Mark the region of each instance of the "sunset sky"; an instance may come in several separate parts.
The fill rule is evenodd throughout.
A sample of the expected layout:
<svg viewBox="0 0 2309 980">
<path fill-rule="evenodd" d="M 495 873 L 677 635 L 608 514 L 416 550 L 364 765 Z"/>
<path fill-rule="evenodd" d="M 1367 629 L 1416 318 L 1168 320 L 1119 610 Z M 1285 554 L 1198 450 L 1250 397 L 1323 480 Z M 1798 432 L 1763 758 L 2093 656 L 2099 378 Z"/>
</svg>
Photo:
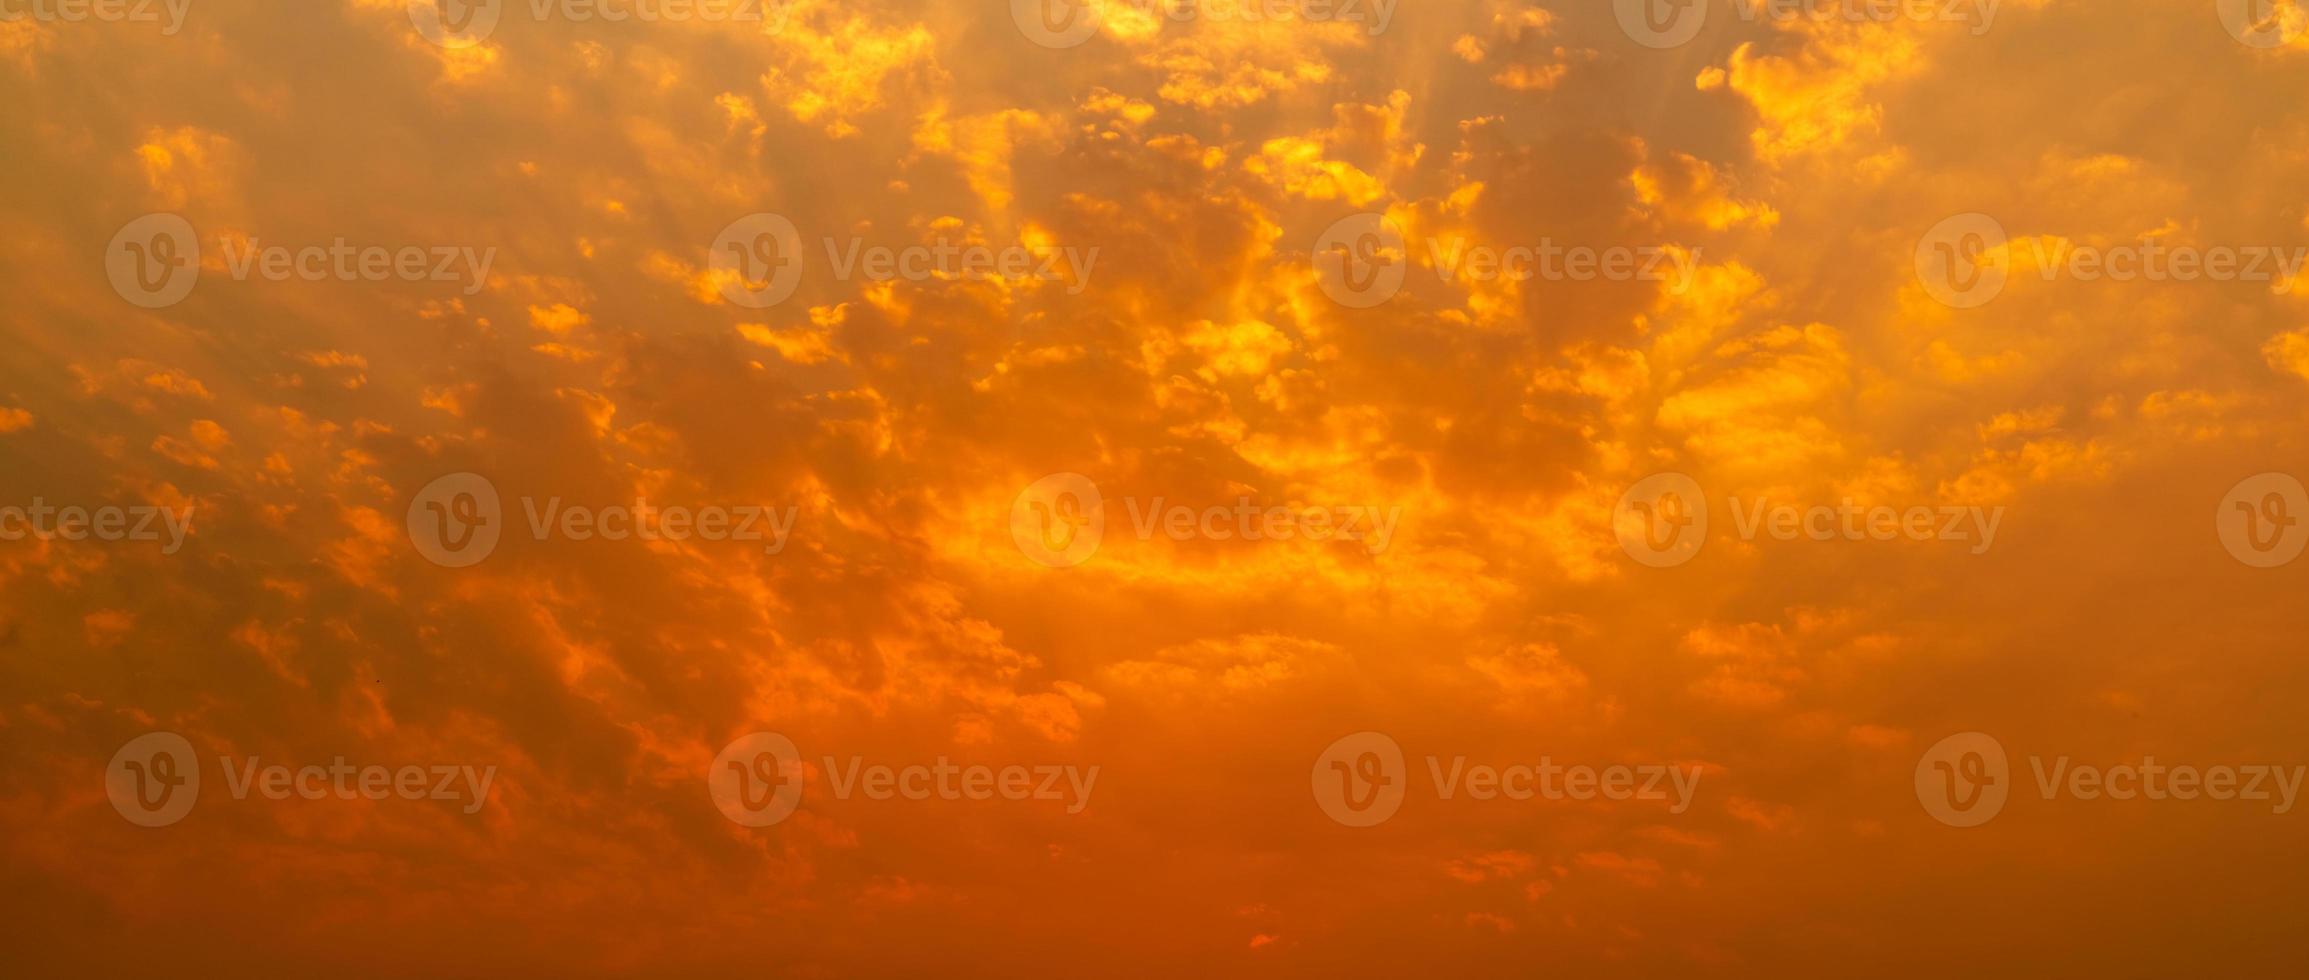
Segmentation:
<svg viewBox="0 0 2309 980">
<path fill-rule="evenodd" d="M 1823 17 L 1762 0 L 858 0 L 309 0 L 0 0 L 0 845 L 0 976 L 2164 977 L 2298 973 L 2309 892 L 2309 662 L 2309 495 L 2309 7 L 2296 0 L 1936 0 Z M 1594 777 L 1510 798 L 1472 782 L 1546 766 Z M 2117 797 L 2113 775 L 2157 766 L 2201 780 Z"/>
</svg>

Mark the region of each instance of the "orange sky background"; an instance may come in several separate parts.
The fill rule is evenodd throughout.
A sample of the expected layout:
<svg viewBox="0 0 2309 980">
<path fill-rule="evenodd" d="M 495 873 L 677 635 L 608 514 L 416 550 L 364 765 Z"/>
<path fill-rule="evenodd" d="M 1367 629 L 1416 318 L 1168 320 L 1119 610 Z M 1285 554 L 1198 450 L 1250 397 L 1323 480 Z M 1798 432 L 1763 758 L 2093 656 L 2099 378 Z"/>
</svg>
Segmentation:
<svg viewBox="0 0 2309 980">
<path fill-rule="evenodd" d="M 1038 45 L 1004 0 L 773 3 L 764 23 L 538 20 L 522 0 L 475 46 L 433 44 L 400 0 L 190 0 L 181 28 L 35 17 L 0 21 L 0 504 L 192 508 L 182 542 L 0 539 L 0 964 L 7 975 L 684 976 L 2246 976 L 2299 968 L 2309 805 L 2042 796 L 2029 763 L 2309 766 L 2307 562 L 2261 567 L 2222 538 L 2240 480 L 2309 470 L 2309 273 L 2258 281 L 2096 281 L 2043 267 L 2061 249 L 2309 247 L 2309 12 L 2282 2 L 2258 45 L 2232 35 L 2215 0 L 2001 0 L 1992 23 L 1746 18 L 1717 0 L 1688 44 L 1636 44 L 1607 3 L 1403 0 L 1389 20 L 1166 21 L 1112 2 L 1079 46 Z M 794 509 L 784 547 L 531 535 L 520 500 Z M 485 801 L 232 798 L 217 760 L 496 767 Z M 1427 757 L 1486 765 L 1681 766 L 1701 773 L 1688 809 L 1653 800 L 1441 800 Z M 1080 812 L 1059 801 L 840 798 L 825 762 L 1099 767 Z M 495 251 L 478 282 L 236 279 L 224 247 L 345 241 Z M 900 248 L 951 243 L 1098 254 L 1068 278 L 841 278 L 820 241 Z M 1434 267 L 1433 241 L 1636 249 L 1690 263 L 1691 279 L 1497 280 Z M 1992 543 L 1740 533 L 1741 505 L 1995 509 Z M 1157 497 L 1167 506 L 1362 509 L 1399 515 L 1387 534 L 1250 541 L 1134 530 Z M 166 827 L 126 821 L 106 791 L 115 752 L 148 731 L 181 734 L 200 756 L 199 803 Z M 144 309 L 107 279 L 108 241 L 152 212 L 198 229 L 201 278 L 182 302 Z M 768 827 L 725 820 L 707 784 L 725 745 L 762 731 L 799 746 L 799 807 Z M 502 542 L 478 565 L 437 564 L 411 533 L 429 483 L 478 473 L 503 497 Z M 2005 809 L 1976 828 L 1939 820 L 1919 781 L 1943 738 L 1987 732 L 2011 758 Z M 1407 757 L 1401 811 L 1366 828 L 1327 815 L 1322 756 L 1353 732 L 1384 733 Z M 757 212 L 786 217 L 805 243 L 792 296 L 760 309 L 732 302 L 716 235 Z M 1702 487 L 1710 525 L 1697 555 L 1654 568 L 1622 542 L 1630 486 L 1668 472 Z M 1367 213 L 1403 237 L 1401 291 L 1365 308 L 1334 301 L 1321 269 L 1325 229 Z M 1992 301 L 1950 305 L 1918 260 L 1936 225 L 1987 214 L 2009 235 Z M 1096 485 L 1105 534 L 1079 563 L 1034 555 L 1012 526 L 1054 473 Z"/>
</svg>

